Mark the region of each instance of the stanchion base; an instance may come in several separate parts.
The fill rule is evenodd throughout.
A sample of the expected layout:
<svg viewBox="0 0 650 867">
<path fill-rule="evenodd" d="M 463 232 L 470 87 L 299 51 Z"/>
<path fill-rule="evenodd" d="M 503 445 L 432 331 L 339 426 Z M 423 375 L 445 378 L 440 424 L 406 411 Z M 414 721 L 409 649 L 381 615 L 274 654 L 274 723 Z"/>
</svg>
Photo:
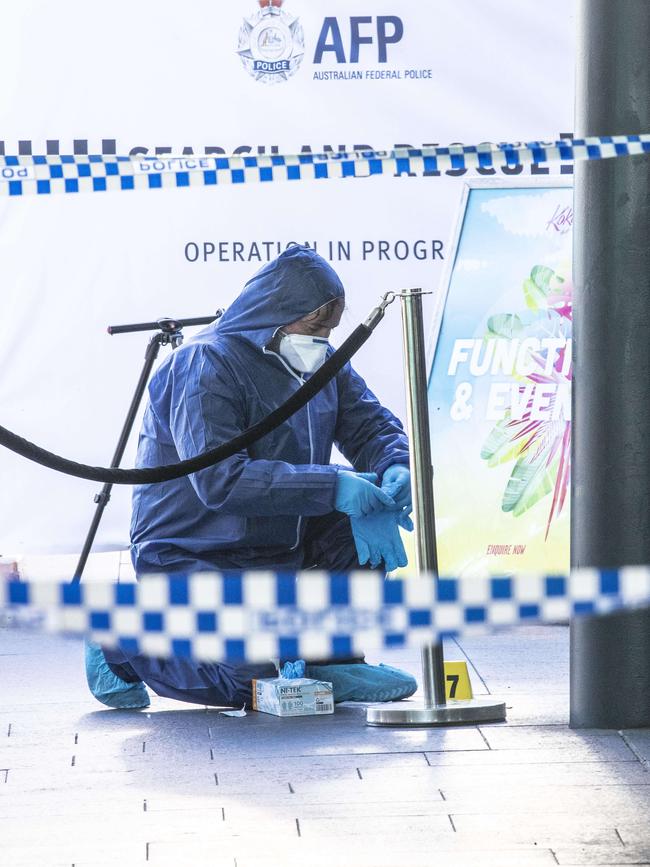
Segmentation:
<svg viewBox="0 0 650 867">
<path fill-rule="evenodd" d="M 367 707 L 367 726 L 402 726 L 406 727 L 423 726 L 438 726 L 503 721 L 506 717 L 505 702 L 497 702 L 491 699 L 472 699 L 465 701 L 451 701 L 447 704 L 427 707 L 422 704 L 412 703 L 386 704 Z"/>
</svg>

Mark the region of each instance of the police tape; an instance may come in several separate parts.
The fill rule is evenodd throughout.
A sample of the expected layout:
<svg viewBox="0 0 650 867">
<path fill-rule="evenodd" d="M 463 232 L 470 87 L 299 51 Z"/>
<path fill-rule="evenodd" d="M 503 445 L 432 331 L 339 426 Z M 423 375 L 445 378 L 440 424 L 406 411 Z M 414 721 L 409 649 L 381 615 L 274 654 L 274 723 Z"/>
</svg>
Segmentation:
<svg viewBox="0 0 650 867">
<path fill-rule="evenodd" d="M 650 153 L 650 134 L 624 136 L 604 136 L 529 143 L 490 143 L 382 151 L 329 152 L 320 154 L 237 156 L 182 156 L 160 157 L 88 155 L 0 156 L 0 195 L 18 196 L 66 193 L 148 190 L 301 180 L 408 174 L 434 176 L 444 171 L 489 170 L 532 164 L 553 163 L 570 164 L 580 160 L 594 160 Z"/>
<path fill-rule="evenodd" d="M 0 627 L 42 629 L 89 638 L 103 645 L 152 656 L 190 658 L 200 661 L 258 661 L 273 658 L 315 658 L 346 656 L 388 648 L 421 646 L 441 638 L 524 624 L 563 621 L 576 615 L 601 614 L 624 608 L 650 606 L 650 567 L 628 567 L 618 570 L 578 569 L 568 576 L 540 575 L 435 580 L 427 575 L 402 579 L 386 579 L 382 573 L 362 572 L 335 574 L 313 571 L 284 574 L 258 571 L 243 573 L 199 573 L 188 576 L 148 575 L 136 583 L 98 583 L 76 584 L 25 582 L 15 578 L 0 583 Z"/>
</svg>

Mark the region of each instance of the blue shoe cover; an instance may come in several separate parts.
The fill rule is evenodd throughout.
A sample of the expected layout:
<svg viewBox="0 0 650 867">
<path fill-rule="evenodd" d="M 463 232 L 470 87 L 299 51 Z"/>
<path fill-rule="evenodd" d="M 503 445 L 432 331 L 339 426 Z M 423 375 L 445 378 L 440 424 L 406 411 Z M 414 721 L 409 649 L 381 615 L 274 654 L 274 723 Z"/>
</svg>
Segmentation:
<svg viewBox="0 0 650 867">
<path fill-rule="evenodd" d="M 404 671 L 381 664 L 377 666 L 361 663 L 354 664 L 335 664 L 318 666 L 306 665 L 306 677 L 333 683 L 334 702 L 352 701 L 365 702 L 383 702 L 400 700 L 411 696 L 417 689 L 417 682 L 413 676 Z"/>
<path fill-rule="evenodd" d="M 120 709 L 131 709 L 144 708 L 150 706 L 150 699 L 143 682 L 128 683 L 120 678 L 111 670 L 99 645 L 86 641 L 85 650 L 85 661 L 87 682 L 90 690 L 96 699 L 108 707 Z"/>
</svg>

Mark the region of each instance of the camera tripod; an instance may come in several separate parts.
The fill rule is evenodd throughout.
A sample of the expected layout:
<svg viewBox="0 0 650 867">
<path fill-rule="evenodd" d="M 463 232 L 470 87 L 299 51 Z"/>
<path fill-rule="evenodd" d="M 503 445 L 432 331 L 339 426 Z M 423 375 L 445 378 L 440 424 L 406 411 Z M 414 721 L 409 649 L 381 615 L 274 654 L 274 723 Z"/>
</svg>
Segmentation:
<svg viewBox="0 0 650 867">
<path fill-rule="evenodd" d="M 147 331 L 157 332 L 149 340 L 145 354 L 145 360 L 118 441 L 110 466 L 114 468 L 119 467 L 125 450 L 146 388 L 154 365 L 159 353 L 161 346 L 171 345 L 174 350 L 183 343 L 182 329 L 187 326 L 207 325 L 220 318 L 224 311 L 220 308 L 214 316 L 183 319 L 162 318 L 152 322 L 113 326 L 109 326 L 107 330 L 110 335 Z M 94 498 L 96 507 L 72 581 L 75 584 L 80 582 L 105 509 L 110 499 L 113 484 L 107 482 Z"/>
</svg>

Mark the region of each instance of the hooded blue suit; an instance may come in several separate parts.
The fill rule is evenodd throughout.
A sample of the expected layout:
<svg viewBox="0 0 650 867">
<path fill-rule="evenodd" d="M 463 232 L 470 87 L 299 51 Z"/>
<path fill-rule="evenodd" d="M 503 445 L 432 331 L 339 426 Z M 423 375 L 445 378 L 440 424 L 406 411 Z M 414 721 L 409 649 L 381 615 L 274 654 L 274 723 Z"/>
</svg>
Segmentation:
<svg viewBox="0 0 650 867">
<path fill-rule="evenodd" d="M 193 475 L 168 482 L 137 487 L 134 492 L 131 534 L 133 563 L 138 572 L 260 568 L 286 570 L 314 567 L 335 571 L 359 568 L 348 517 L 333 510 L 338 467 L 329 464 L 333 443 L 357 471 L 383 473 L 391 464 L 408 464 L 408 444 L 400 421 L 380 404 L 349 363 L 309 404 L 249 449 Z M 305 381 L 276 353 L 268 348 L 276 331 L 336 299 L 344 299 L 344 289 L 336 273 L 317 253 L 307 247 L 293 246 L 262 269 L 249 282 L 221 319 L 169 355 L 153 375 L 138 448 L 137 466 L 149 467 L 191 458 L 234 437 L 284 403 Z M 115 664 L 127 662 L 120 652 L 105 651 L 107 660 L 120 676 L 147 681 L 159 694 L 209 704 L 238 704 L 250 697 L 250 677 L 272 676 L 274 669 L 266 666 L 195 665 L 183 660 L 162 661 L 133 658 L 130 666 L 119 671 Z"/>
<path fill-rule="evenodd" d="M 303 564 L 303 543 L 309 518 L 333 512 L 337 469 L 329 463 L 334 442 L 356 471 L 381 473 L 394 463 L 408 464 L 407 441 L 400 421 L 380 405 L 361 377 L 348 364 L 307 406 L 247 450 L 191 476 L 135 489 L 131 538 L 136 571 L 184 571 L 200 568 L 300 568 Z M 190 458 L 227 441 L 286 401 L 304 381 L 280 356 L 267 348 L 278 328 L 298 320 L 332 300 L 344 298 L 344 288 L 333 269 L 311 249 L 295 245 L 256 274 L 220 320 L 168 356 L 152 379 L 136 464 L 145 468 Z"/>
</svg>

